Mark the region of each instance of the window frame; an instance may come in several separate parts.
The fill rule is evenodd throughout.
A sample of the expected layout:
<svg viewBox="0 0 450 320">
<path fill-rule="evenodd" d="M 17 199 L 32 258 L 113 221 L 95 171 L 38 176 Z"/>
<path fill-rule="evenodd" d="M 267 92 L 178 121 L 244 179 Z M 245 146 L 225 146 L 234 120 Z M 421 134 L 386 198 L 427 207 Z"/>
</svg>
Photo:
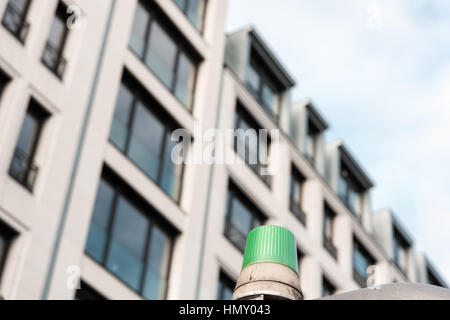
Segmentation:
<svg viewBox="0 0 450 320">
<path fill-rule="evenodd" d="M 7 259 L 10 252 L 11 246 L 13 242 L 15 237 L 17 236 L 17 232 L 15 231 L 4 222 L 0 220 L 0 237 L 4 239 L 5 243 L 5 246 L 2 252 L 0 252 L 0 285 L 7 262 Z"/>
<path fill-rule="evenodd" d="M 363 288 L 367 287 L 367 269 L 364 276 L 360 274 L 355 266 L 355 250 L 359 251 L 359 253 L 363 256 L 367 263 L 367 267 L 377 264 L 376 260 L 369 252 L 361 243 L 359 240 L 354 237 L 353 239 L 352 254 L 352 260 L 353 278 L 358 284 L 359 285 Z"/>
<path fill-rule="evenodd" d="M 58 79 L 62 80 L 64 76 L 66 69 L 67 61 L 64 57 L 64 53 L 70 31 L 67 27 L 66 22 L 67 9 L 67 5 L 61 0 L 59 0 L 56 10 L 53 16 L 51 27 L 45 43 L 44 51 L 42 55 L 41 61 L 45 67 L 51 71 Z M 59 48 L 54 48 L 52 44 L 50 44 L 49 39 L 51 33 L 51 29 L 56 18 L 57 19 L 61 20 L 64 26 L 63 36 L 60 41 Z M 45 59 L 45 57 L 48 52 L 53 52 L 55 55 L 55 66 L 50 66 Z"/>
<path fill-rule="evenodd" d="M 132 100 L 129 117 L 127 125 L 126 141 L 123 149 L 114 142 L 111 138 L 111 134 L 113 127 L 112 123 L 108 141 L 147 177 L 154 183 L 172 200 L 180 204 L 182 195 L 185 169 L 185 165 L 181 163 L 179 187 L 177 194 L 173 196 L 167 193 L 161 186 L 164 169 L 164 160 L 165 152 L 168 146 L 165 139 L 168 134 L 181 127 L 165 110 L 161 105 L 139 82 L 129 71 L 125 69 L 122 78 L 120 89 L 123 85 L 132 96 Z M 133 125 L 137 110 L 137 106 L 140 102 L 164 128 L 163 139 L 158 157 L 159 162 L 158 166 L 157 179 L 154 179 L 148 174 L 144 170 L 138 163 L 129 156 L 130 141 L 133 133 Z M 120 92 L 118 93 L 114 110 L 114 119 Z"/>
<path fill-rule="evenodd" d="M 275 80 L 272 80 L 273 76 L 271 76 L 269 71 L 256 51 L 251 47 L 247 68 L 245 75 L 245 86 L 250 93 L 255 99 L 270 118 L 275 121 L 276 124 L 279 124 L 280 120 L 281 104 L 281 95 L 282 91 L 281 87 L 277 84 Z M 272 110 L 273 106 L 268 106 L 264 101 L 263 94 L 263 90 L 264 86 L 268 87 L 273 91 L 275 100 L 276 106 L 275 110 Z M 253 69 L 253 70 L 259 77 L 259 87 L 256 92 L 250 86 L 248 82 L 248 76 L 249 68 Z"/>
<path fill-rule="evenodd" d="M 187 15 L 189 5 L 192 0 L 185 0 L 185 3 L 184 8 L 181 8 L 176 1 L 172 0 L 178 9 L 184 14 L 186 18 L 194 27 L 201 35 L 203 35 L 205 30 L 205 26 L 207 11 L 209 1 L 207 0 L 199 0 L 204 2 L 204 6 L 201 18 L 201 27 L 196 26 L 193 21 L 191 21 Z"/>
<path fill-rule="evenodd" d="M 40 145 L 43 132 L 47 122 L 51 115 L 35 98 L 31 98 L 26 111 L 25 115 L 22 120 L 21 128 L 14 147 L 14 153 L 10 162 L 9 171 L 8 169 L 9 176 L 25 188 L 32 193 L 37 179 L 39 169 L 35 164 L 35 159 Z M 31 148 L 28 153 L 24 150 L 19 149 L 18 144 L 23 130 L 23 126 L 28 115 L 30 115 L 38 124 L 37 130 L 33 134 Z M 25 169 L 27 172 L 22 179 L 13 172 L 13 165 L 17 157 L 24 157 L 24 162 L 20 165 L 23 166 L 26 162 Z M 31 182 L 27 182 L 31 174 L 27 171 L 35 172 Z"/>
<path fill-rule="evenodd" d="M 302 206 L 304 195 L 304 186 L 306 179 L 294 165 L 291 166 L 290 185 L 289 208 L 296 218 L 305 226 L 307 225 L 307 217 L 305 213 L 302 208 Z M 301 198 L 300 202 L 295 201 L 293 192 L 294 184 L 296 183 L 299 185 L 301 190 Z"/>
<path fill-rule="evenodd" d="M 261 161 L 260 155 L 261 143 L 259 135 L 259 130 L 264 129 L 257 122 L 248 112 L 245 108 L 243 104 L 237 99 L 236 108 L 234 122 L 234 127 L 233 148 L 235 152 L 256 175 L 260 178 L 269 189 L 271 188 L 271 176 L 266 175 L 266 177 L 258 173 L 264 166 L 260 163 Z M 249 129 L 255 130 L 257 134 L 257 164 L 250 164 L 248 160 L 249 150 L 245 145 L 245 156 L 243 160 L 242 155 L 238 152 L 239 138 L 236 134 L 236 130 L 242 129 L 239 123 L 244 122 L 249 125 Z M 265 149 L 267 153 L 267 158 L 271 157 L 270 156 L 271 148 L 271 138 L 268 133 L 267 140 L 267 148 Z"/>
<path fill-rule="evenodd" d="M 109 168 L 105 166 L 102 173 L 100 180 L 108 184 L 114 191 L 111 206 L 108 215 L 105 244 L 103 250 L 101 261 L 99 261 L 88 252 L 86 245 L 84 253 L 111 275 L 132 291 L 145 298 L 143 293 L 147 276 L 150 250 L 152 230 L 155 225 L 170 239 L 169 253 L 167 267 L 167 275 L 164 281 L 166 282 L 165 291 L 162 300 L 167 298 L 169 286 L 167 285 L 171 276 L 171 269 L 177 233 L 167 220 L 164 219 L 158 211 L 145 200 L 130 186 Z M 120 196 L 144 216 L 149 223 L 145 237 L 143 263 L 142 273 L 139 282 L 139 290 L 134 289 L 132 286 L 107 267 L 107 262 L 111 248 L 111 242 L 114 231 L 114 224 L 117 214 L 117 206 Z M 91 218 L 90 227 L 92 223 L 95 209 L 93 209 Z"/>
<path fill-rule="evenodd" d="M 266 218 L 259 208 L 248 198 L 244 192 L 231 181 L 229 184 L 227 194 L 226 209 L 225 222 L 224 235 L 234 247 L 236 247 L 242 254 L 246 249 L 241 247 L 231 239 L 229 234 L 232 227 L 235 228 L 232 223 L 233 210 L 232 209 L 232 202 L 237 200 L 244 206 L 251 215 L 251 223 L 250 221 L 251 228 L 246 234 L 242 234 L 239 229 L 237 231 L 243 238 L 245 242 L 247 236 L 250 231 L 254 229 L 258 222 L 260 226 L 264 225 Z"/>
<path fill-rule="evenodd" d="M 220 270 L 217 294 L 217 300 L 224 301 L 225 301 L 224 296 L 224 290 L 226 289 L 230 289 L 231 287 L 231 292 L 233 293 L 235 286 L 236 286 L 232 279 L 222 270 Z"/>
<path fill-rule="evenodd" d="M 11 1 L 7 1 L 7 3 L 3 15 L 1 25 L 7 30 L 23 45 L 25 44 L 26 40 L 29 30 L 30 25 L 27 21 L 27 17 L 30 9 L 32 0 L 26 0 L 27 2 L 23 11 L 19 15 L 18 10 L 15 6 Z M 18 14 L 20 20 L 18 23 L 18 30 L 15 31 L 10 29 L 6 22 L 6 15 L 12 13 Z"/>
<path fill-rule="evenodd" d="M 335 223 L 335 219 L 337 215 L 331 207 L 326 203 L 324 205 L 323 226 L 322 230 L 323 236 L 323 246 L 334 259 L 337 260 L 338 255 L 338 251 L 334 243 Z M 328 221 L 330 229 L 331 234 L 329 238 L 326 233 L 327 233 L 326 226 L 327 228 L 327 221 Z"/>
<path fill-rule="evenodd" d="M 182 34 L 173 24 L 164 12 L 154 4 L 139 0 L 138 2 L 148 15 L 149 17 L 146 27 L 143 52 L 142 53 L 142 57 L 131 47 L 131 35 L 128 43 L 128 48 L 146 67 L 175 98 L 175 99 L 191 113 L 193 112 L 195 101 L 195 96 L 200 65 L 203 60 L 195 49 L 190 45 L 188 40 L 184 38 Z M 176 47 L 176 54 L 173 69 L 173 78 L 170 87 L 166 85 L 159 75 L 145 61 L 149 51 L 153 27 L 154 23 L 158 24 L 161 29 L 167 34 Z M 192 64 L 194 69 L 191 98 L 189 103 L 185 104 L 176 94 L 177 81 L 179 78 L 178 70 L 179 72 L 180 58 L 183 54 Z M 137 6 L 134 15 L 139 7 Z M 133 28 L 132 26 L 131 34 L 133 33 Z"/>
</svg>

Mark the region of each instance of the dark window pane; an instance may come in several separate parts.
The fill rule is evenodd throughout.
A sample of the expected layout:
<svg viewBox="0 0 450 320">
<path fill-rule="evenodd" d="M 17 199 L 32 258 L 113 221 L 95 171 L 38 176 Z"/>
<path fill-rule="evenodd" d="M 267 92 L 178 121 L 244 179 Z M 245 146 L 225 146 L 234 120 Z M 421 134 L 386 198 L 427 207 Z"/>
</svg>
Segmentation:
<svg viewBox="0 0 450 320">
<path fill-rule="evenodd" d="M 148 175 L 155 181 L 158 181 L 158 174 L 161 162 L 161 153 L 165 129 L 164 125 L 141 103 L 138 103 L 136 107 L 136 115 L 134 116 L 129 148 L 128 153 L 129 157 Z"/>
<path fill-rule="evenodd" d="M 232 297 L 235 285 L 233 281 L 227 277 L 224 273 L 221 272 L 219 280 L 218 290 L 217 297 L 218 300 L 232 300 Z"/>
<path fill-rule="evenodd" d="M 106 245 L 108 229 L 113 203 L 115 192 L 111 186 L 103 180 L 101 180 L 99 187 L 90 229 L 86 246 L 86 251 L 91 257 L 100 262 L 103 260 Z"/>
<path fill-rule="evenodd" d="M 169 35 L 156 23 L 154 23 L 151 28 L 149 48 L 145 62 L 168 88 L 172 88 L 175 67 L 175 63 L 177 52 L 177 47 Z"/>
<path fill-rule="evenodd" d="M 121 85 L 118 98 L 116 105 L 114 117 L 111 131 L 110 138 L 117 148 L 124 152 L 125 150 L 128 133 L 128 128 L 132 111 L 132 107 L 134 99 L 133 95 L 125 85 Z"/>
<path fill-rule="evenodd" d="M 29 6 L 30 0 L 10 0 L 7 4 L 2 21 L 2 24 L 18 39 L 23 43 L 25 40 L 28 30 L 29 26 L 26 21 L 26 17 Z"/>
<path fill-rule="evenodd" d="M 147 34 L 148 28 L 150 21 L 150 15 L 148 11 L 144 8 L 140 1 L 138 5 L 135 13 L 133 27 L 130 42 L 130 46 L 135 53 L 142 59 L 144 56 L 145 48 L 147 40 Z"/>
<path fill-rule="evenodd" d="M 149 225 L 148 220 L 127 201 L 120 197 L 117 206 L 108 258 L 105 266 L 135 290 L 139 290 L 143 269 L 144 252 L 147 232 Z"/>
<path fill-rule="evenodd" d="M 77 290 L 76 289 L 75 300 L 81 301 L 85 300 L 89 301 L 100 300 L 105 300 L 105 298 L 90 286 L 83 282 L 81 282 L 81 288 Z"/>
<path fill-rule="evenodd" d="M 15 234 L 11 229 L 0 221 L 0 279 L 1 281 L 1 277 L 4 265 L 5 265 L 9 248 L 11 242 Z"/>
<path fill-rule="evenodd" d="M 156 226 L 152 228 L 150 244 L 148 256 L 148 265 L 146 273 L 146 279 L 144 289 L 144 297 L 155 300 L 164 298 L 167 286 L 167 282 L 171 250 L 171 242 L 169 237 L 161 230 Z"/>
<path fill-rule="evenodd" d="M 192 100 L 192 96 L 194 88 L 195 76 L 195 67 L 191 60 L 184 55 L 185 54 L 180 54 L 176 83 L 175 92 L 176 97 L 186 106 L 190 107 Z"/>
</svg>

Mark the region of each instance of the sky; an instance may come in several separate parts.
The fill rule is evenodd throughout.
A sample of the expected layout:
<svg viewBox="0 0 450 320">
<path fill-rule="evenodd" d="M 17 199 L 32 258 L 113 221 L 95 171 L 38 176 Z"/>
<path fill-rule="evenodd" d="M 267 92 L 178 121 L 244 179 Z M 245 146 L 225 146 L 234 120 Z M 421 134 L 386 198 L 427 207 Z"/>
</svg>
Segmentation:
<svg viewBox="0 0 450 320">
<path fill-rule="evenodd" d="M 376 184 L 372 197 L 373 210 L 390 208 L 413 237 L 416 250 L 425 252 L 449 285 L 450 283 L 450 137 L 450 0 L 344 0 L 230 0 L 227 30 L 232 31 L 252 23 L 298 83 L 293 93 L 294 101 L 309 96 L 331 126 L 327 134 L 327 141 L 342 139 Z"/>
</svg>

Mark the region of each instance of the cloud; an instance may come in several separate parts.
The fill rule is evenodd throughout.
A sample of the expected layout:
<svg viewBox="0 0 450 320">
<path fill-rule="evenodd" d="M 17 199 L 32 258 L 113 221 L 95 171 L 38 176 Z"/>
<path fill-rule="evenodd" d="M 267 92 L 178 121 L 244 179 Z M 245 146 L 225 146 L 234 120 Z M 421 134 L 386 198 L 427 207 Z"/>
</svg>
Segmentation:
<svg viewBox="0 0 450 320">
<path fill-rule="evenodd" d="M 450 149 L 448 141 L 450 134 L 450 49 L 450 1 L 402 0 L 352 0 L 344 1 L 322 0 L 284 0 L 276 3 L 272 0 L 230 0 L 229 21 L 228 29 L 232 30 L 252 22 L 299 82 L 294 94 L 296 99 L 310 95 L 332 125 L 328 139 L 343 138 L 376 182 L 377 186 L 374 192 L 374 208 L 392 207 L 417 240 L 417 246 L 426 252 L 448 279 L 450 279 L 450 186 Z"/>
</svg>

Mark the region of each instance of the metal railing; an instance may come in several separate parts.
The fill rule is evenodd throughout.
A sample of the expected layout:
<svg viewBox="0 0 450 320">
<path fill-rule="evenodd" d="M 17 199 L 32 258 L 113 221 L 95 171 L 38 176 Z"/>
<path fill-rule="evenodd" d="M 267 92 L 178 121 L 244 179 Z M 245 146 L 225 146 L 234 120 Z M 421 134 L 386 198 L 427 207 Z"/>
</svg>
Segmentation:
<svg viewBox="0 0 450 320">
<path fill-rule="evenodd" d="M 14 178 L 18 182 L 31 192 L 32 191 L 37 177 L 38 169 L 32 162 L 32 160 L 27 153 L 19 149 L 16 149 L 11 164 L 9 172 L 10 176 Z"/>
<path fill-rule="evenodd" d="M 42 59 L 43 64 L 49 68 L 58 78 L 62 79 L 66 66 L 66 61 L 63 57 L 62 54 L 62 50 L 60 49 L 55 48 L 51 43 L 47 42 L 45 48 L 44 53 Z"/>
<path fill-rule="evenodd" d="M 8 30 L 23 44 L 27 36 L 29 29 L 29 24 L 26 20 L 26 16 L 9 1 L 6 7 L 2 21 L 2 25 Z"/>
</svg>

